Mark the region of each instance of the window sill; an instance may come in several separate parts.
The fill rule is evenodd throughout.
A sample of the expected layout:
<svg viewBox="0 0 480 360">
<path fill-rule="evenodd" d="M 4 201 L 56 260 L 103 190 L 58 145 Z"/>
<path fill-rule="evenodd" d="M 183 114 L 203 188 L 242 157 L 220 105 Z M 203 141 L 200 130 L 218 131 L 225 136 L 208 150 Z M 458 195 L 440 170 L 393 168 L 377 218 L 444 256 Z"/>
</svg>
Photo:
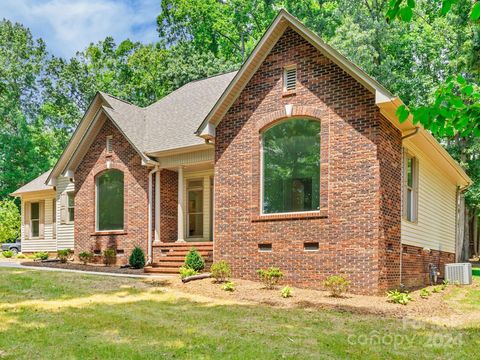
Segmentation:
<svg viewBox="0 0 480 360">
<path fill-rule="evenodd" d="M 288 91 L 284 90 L 282 94 L 282 97 L 288 97 L 296 95 L 296 90 L 290 90 Z"/>
<path fill-rule="evenodd" d="M 307 212 L 297 213 L 291 213 L 269 214 L 265 214 L 254 216 L 252 219 L 253 222 L 274 221 L 305 219 L 324 219 L 328 218 L 327 210 L 322 210 L 318 211 Z"/>
<path fill-rule="evenodd" d="M 127 235 L 127 232 L 123 230 L 117 230 L 115 231 L 98 231 L 91 233 L 91 236 L 101 236 L 118 235 Z"/>
</svg>

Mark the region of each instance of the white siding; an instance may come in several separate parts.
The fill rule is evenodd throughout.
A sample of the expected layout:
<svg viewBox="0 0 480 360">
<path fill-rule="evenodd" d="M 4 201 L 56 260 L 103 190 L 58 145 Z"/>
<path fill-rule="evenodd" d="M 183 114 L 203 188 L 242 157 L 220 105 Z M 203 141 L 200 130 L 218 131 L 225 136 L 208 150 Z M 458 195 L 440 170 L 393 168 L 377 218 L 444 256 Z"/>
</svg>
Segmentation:
<svg viewBox="0 0 480 360">
<path fill-rule="evenodd" d="M 22 252 L 56 252 L 57 248 L 56 240 L 53 236 L 53 220 L 52 216 L 53 200 L 55 199 L 55 195 L 53 191 L 46 192 L 42 192 L 29 194 L 25 194 L 22 198 Z M 36 202 L 39 201 L 44 201 L 44 205 L 43 209 L 44 213 L 43 220 L 44 218 L 44 232 L 41 238 L 30 239 L 28 235 L 26 237 L 24 224 L 26 220 L 25 203 L 30 202 Z"/>
<path fill-rule="evenodd" d="M 426 248 L 455 253 L 456 207 L 456 185 L 444 174 L 435 166 L 435 162 L 430 159 L 426 154 L 409 142 L 406 141 L 406 146 L 411 153 L 417 157 L 419 166 L 418 214 L 418 221 L 413 223 L 408 221 L 402 217 L 401 228 L 402 243 Z"/>
<path fill-rule="evenodd" d="M 74 191 L 74 183 L 70 182 L 69 178 L 60 176 L 57 178 L 56 189 L 56 210 L 57 214 L 56 218 L 57 224 L 57 243 L 58 249 L 74 249 L 74 223 L 62 222 L 62 212 L 66 209 L 62 209 L 61 198 L 62 194 L 67 192 Z"/>
</svg>

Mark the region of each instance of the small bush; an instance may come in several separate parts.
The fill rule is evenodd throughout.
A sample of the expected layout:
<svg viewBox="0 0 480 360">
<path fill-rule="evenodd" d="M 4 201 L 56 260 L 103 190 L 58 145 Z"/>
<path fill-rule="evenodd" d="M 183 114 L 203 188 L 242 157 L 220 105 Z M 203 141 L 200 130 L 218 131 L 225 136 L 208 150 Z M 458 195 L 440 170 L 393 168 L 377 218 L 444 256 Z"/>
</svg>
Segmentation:
<svg viewBox="0 0 480 360">
<path fill-rule="evenodd" d="M 283 298 L 287 298 L 292 297 L 292 291 L 291 287 L 287 286 L 285 286 L 281 291 L 281 295 Z"/>
<path fill-rule="evenodd" d="M 444 280 L 442 284 L 440 286 L 442 290 L 444 290 L 448 287 L 449 283 L 449 282 L 448 280 Z"/>
<path fill-rule="evenodd" d="M 2 251 L 2 255 L 6 258 L 12 258 L 13 256 L 13 252 L 9 250 L 4 250 L 6 251 Z"/>
<path fill-rule="evenodd" d="M 443 289 L 441 285 L 437 285 L 439 286 L 434 286 L 432 290 L 433 293 L 440 293 Z"/>
<path fill-rule="evenodd" d="M 229 281 L 225 283 L 221 286 L 222 290 L 232 292 L 235 290 L 235 283 L 234 283 L 230 281 Z"/>
<path fill-rule="evenodd" d="M 21 253 L 17 254 L 16 258 L 19 259 L 26 259 L 27 257 L 27 256 Z"/>
<path fill-rule="evenodd" d="M 195 248 L 191 248 L 187 255 L 186 254 L 184 265 L 189 268 L 193 269 L 198 272 L 199 271 L 203 270 L 205 266 L 205 262 L 201 255 L 199 253 Z"/>
<path fill-rule="evenodd" d="M 283 274 L 280 270 L 279 268 L 274 267 L 270 267 L 268 270 L 263 269 L 256 270 L 259 275 L 260 279 L 264 284 L 267 289 L 273 289 L 278 283 L 283 276 Z"/>
<path fill-rule="evenodd" d="M 107 267 L 108 266 L 115 264 L 116 260 L 116 252 L 114 249 L 108 248 L 110 249 L 105 249 L 103 252 L 104 263 Z"/>
<path fill-rule="evenodd" d="M 80 262 L 81 260 L 85 266 L 87 264 L 93 259 L 93 253 L 89 252 L 82 252 L 79 255 Z"/>
<path fill-rule="evenodd" d="M 223 261 L 219 261 L 212 264 L 210 270 L 212 277 L 215 278 L 216 282 L 224 282 L 231 276 L 231 272 L 230 267 L 228 263 L 222 260 Z"/>
<path fill-rule="evenodd" d="M 194 269 L 184 266 L 182 266 L 179 270 L 181 279 L 198 274 L 198 273 L 199 272 Z"/>
<path fill-rule="evenodd" d="M 33 254 L 33 259 L 36 260 L 47 260 L 49 258 L 49 254 L 46 252 L 38 252 Z"/>
<path fill-rule="evenodd" d="M 64 249 L 62 250 L 58 250 L 57 252 L 57 256 L 60 260 L 61 263 L 66 263 L 68 259 L 73 252 L 72 250 L 68 249 Z"/>
<path fill-rule="evenodd" d="M 145 264 L 145 256 L 143 250 L 139 247 L 135 247 L 130 256 L 129 260 L 129 264 L 132 268 L 136 269 L 140 269 L 144 268 Z"/>
<path fill-rule="evenodd" d="M 335 276 L 330 276 L 324 281 L 324 285 L 329 291 L 332 297 L 341 297 L 346 291 L 347 293 L 350 283 L 350 281 L 349 281 L 343 277 L 338 275 L 333 275 Z"/>
<path fill-rule="evenodd" d="M 397 290 L 392 290 L 387 293 L 387 301 L 390 302 L 399 304 L 406 305 L 413 300 L 409 293 L 403 292 L 401 292 Z"/>
<path fill-rule="evenodd" d="M 426 288 L 422 288 L 424 289 L 421 289 L 420 293 L 420 297 L 424 299 L 428 298 L 431 294 L 431 292 Z"/>
</svg>

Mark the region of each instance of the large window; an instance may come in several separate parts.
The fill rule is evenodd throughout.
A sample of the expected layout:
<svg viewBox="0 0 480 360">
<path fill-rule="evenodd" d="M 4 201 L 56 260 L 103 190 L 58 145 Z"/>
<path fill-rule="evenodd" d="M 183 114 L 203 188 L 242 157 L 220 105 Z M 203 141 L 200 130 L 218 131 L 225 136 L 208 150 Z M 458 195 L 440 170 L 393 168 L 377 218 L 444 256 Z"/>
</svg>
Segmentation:
<svg viewBox="0 0 480 360">
<path fill-rule="evenodd" d="M 264 214 L 279 213 L 313 211 L 319 210 L 320 168 L 320 121 L 308 119 L 292 119 L 278 124 L 266 130 L 262 136 L 263 157 L 262 161 L 263 183 L 262 205 Z"/>
<path fill-rule="evenodd" d="M 107 170 L 96 178 L 97 200 L 96 206 L 97 226 L 97 230 L 101 231 L 122 230 L 124 225 L 124 176 L 122 172 L 117 170 Z"/>
<path fill-rule="evenodd" d="M 31 225 L 31 237 L 34 238 L 39 237 L 40 233 L 40 203 L 36 202 L 35 203 L 31 203 L 31 219 L 30 217 Z"/>
<path fill-rule="evenodd" d="M 414 222 L 417 220 L 418 206 L 418 163 L 417 159 L 409 154 L 406 154 L 404 162 L 404 217 L 409 221 Z"/>
<path fill-rule="evenodd" d="M 68 222 L 73 222 L 74 220 L 74 193 L 72 192 L 68 192 L 67 195 L 67 200 L 68 218 Z"/>
</svg>

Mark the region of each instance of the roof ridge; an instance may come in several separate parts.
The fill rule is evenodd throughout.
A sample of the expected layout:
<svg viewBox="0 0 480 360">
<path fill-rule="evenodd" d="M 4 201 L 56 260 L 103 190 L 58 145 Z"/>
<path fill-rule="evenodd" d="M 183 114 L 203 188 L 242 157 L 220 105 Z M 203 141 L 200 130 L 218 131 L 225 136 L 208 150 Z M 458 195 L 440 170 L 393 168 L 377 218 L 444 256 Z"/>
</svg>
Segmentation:
<svg viewBox="0 0 480 360">
<path fill-rule="evenodd" d="M 126 100 L 120 98 L 114 95 L 112 95 L 108 93 L 103 91 L 98 91 L 102 94 L 108 95 L 107 96 L 117 100 L 131 106 L 135 107 L 139 109 L 145 109 L 141 107 Z"/>
</svg>

